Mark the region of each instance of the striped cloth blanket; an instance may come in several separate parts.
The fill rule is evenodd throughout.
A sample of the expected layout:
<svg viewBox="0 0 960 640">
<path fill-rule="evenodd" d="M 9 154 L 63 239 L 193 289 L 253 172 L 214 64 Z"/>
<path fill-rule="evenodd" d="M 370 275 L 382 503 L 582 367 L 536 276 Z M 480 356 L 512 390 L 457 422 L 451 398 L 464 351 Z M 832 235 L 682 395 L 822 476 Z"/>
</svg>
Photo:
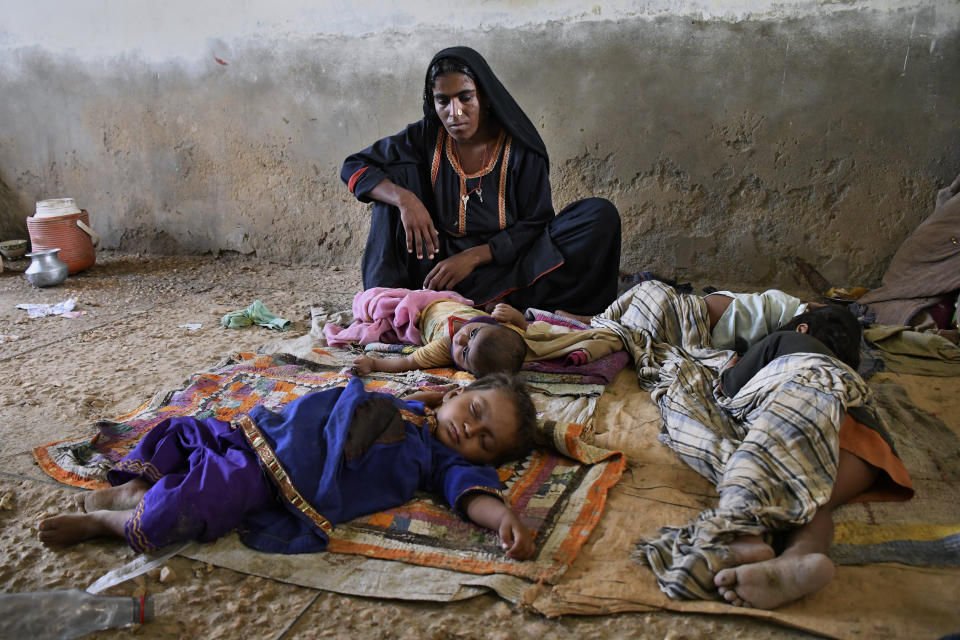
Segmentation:
<svg viewBox="0 0 960 640">
<path fill-rule="evenodd" d="M 651 567 L 662 590 L 670 597 L 688 599 L 718 599 L 712 577 L 735 561 L 727 546 L 739 535 L 763 535 L 799 526 L 811 520 L 817 508 L 828 501 L 837 472 L 839 427 L 848 407 L 862 406 L 877 416 L 869 388 L 857 374 L 834 358 L 815 354 L 795 354 L 778 358 L 762 370 L 731 399 L 714 392 L 720 372 L 734 352 L 711 350 L 706 309 L 700 297 L 680 294 L 660 282 L 644 282 L 623 295 L 591 324 L 612 328 L 620 334 L 636 362 L 640 382 L 661 409 L 663 425 L 659 439 L 677 453 L 691 467 L 715 484 L 720 498 L 716 507 L 701 512 L 696 520 L 686 526 L 662 528 L 659 537 L 637 543 L 636 557 Z"/>
</svg>

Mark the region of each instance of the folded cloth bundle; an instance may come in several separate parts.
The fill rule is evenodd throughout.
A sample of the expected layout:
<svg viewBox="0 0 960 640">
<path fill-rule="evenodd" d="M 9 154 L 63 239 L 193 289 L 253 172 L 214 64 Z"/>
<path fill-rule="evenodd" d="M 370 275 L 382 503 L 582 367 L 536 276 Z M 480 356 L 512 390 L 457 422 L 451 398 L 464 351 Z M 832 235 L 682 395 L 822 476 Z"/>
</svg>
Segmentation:
<svg viewBox="0 0 960 640">
<path fill-rule="evenodd" d="M 255 324 L 273 329 L 285 331 L 289 328 L 291 321 L 277 316 L 270 311 L 260 300 L 256 300 L 248 308 L 227 313 L 221 320 L 222 325 L 227 328 L 240 328 Z"/>
</svg>

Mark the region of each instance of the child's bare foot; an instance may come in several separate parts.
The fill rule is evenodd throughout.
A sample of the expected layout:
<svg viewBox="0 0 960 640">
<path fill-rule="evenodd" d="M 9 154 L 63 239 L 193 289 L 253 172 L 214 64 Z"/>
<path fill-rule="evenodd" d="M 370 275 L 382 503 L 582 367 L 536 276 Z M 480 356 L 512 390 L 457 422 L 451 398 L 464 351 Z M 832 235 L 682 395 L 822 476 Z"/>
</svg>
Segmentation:
<svg viewBox="0 0 960 640">
<path fill-rule="evenodd" d="M 744 606 L 762 609 L 772 609 L 817 591 L 829 583 L 835 573 L 835 567 L 828 557 L 818 552 L 799 556 L 781 556 L 770 560 L 743 565 L 718 572 L 714 581 L 722 598 L 735 606 Z"/>
<path fill-rule="evenodd" d="M 91 513 L 59 515 L 44 519 L 38 525 L 38 538 L 46 546 L 57 546 L 70 545 L 91 538 L 113 535 L 114 531 L 110 526 L 103 514 L 109 514 L 114 515 L 118 512 L 99 511 Z"/>
<path fill-rule="evenodd" d="M 80 510 L 85 513 L 90 513 L 101 510 L 126 510 L 135 508 L 151 485 L 146 481 L 140 478 L 135 478 L 129 482 L 119 485 L 80 494 L 77 498 L 77 503 Z"/>
<path fill-rule="evenodd" d="M 760 536 L 741 536 L 731 543 L 728 548 L 735 556 L 737 561 L 736 566 L 740 565 L 751 564 L 773 559 L 775 557 L 775 553 L 772 547 L 764 542 Z"/>
</svg>

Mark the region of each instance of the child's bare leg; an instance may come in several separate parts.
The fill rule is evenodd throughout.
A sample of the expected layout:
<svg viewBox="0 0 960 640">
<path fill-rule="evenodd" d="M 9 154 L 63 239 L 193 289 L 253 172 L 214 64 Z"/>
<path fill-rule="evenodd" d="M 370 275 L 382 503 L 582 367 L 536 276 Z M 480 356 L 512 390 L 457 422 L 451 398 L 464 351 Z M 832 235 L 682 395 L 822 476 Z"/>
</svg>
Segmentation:
<svg viewBox="0 0 960 640">
<path fill-rule="evenodd" d="M 124 527 L 126 522 L 133 514 L 133 509 L 123 511 L 102 510 L 80 514 L 66 514 L 52 517 L 42 520 L 38 526 L 38 538 L 46 546 L 60 546 L 74 544 L 90 538 L 101 537 L 124 537 Z"/>
<path fill-rule="evenodd" d="M 147 481 L 141 478 L 134 478 L 126 483 L 90 492 L 83 492 L 76 497 L 77 505 L 82 512 L 89 513 L 100 510 L 126 510 L 134 508 L 139 502 L 145 493 L 152 485 Z"/>
<path fill-rule="evenodd" d="M 819 590 L 833 578 L 835 567 L 826 554 L 833 540 L 834 530 L 832 515 L 833 510 L 869 488 L 877 478 L 878 470 L 855 455 L 841 449 L 837 478 L 829 502 L 816 511 L 812 520 L 794 531 L 788 539 L 786 548 L 779 557 L 722 570 L 714 578 L 720 594 L 728 602 L 737 606 L 771 609 Z"/>
<path fill-rule="evenodd" d="M 762 540 L 764 539 L 759 536 L 741 536 L 729 545 L 729 549 L 733 552 L 737 560 L 737 565 L 756 563 L 771 559 L 775 557 L 775 553 L 772 547 Z"/>
</svg>

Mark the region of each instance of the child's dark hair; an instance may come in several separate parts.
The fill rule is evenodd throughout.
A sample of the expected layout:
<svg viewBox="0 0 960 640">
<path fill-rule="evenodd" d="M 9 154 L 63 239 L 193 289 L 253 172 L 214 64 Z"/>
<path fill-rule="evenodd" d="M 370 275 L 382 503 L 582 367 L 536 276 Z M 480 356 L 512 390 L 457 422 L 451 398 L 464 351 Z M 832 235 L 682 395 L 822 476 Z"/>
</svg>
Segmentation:
<svg viewBox="0 0 960 640">
<path fill-rule="evenodd" d="M 523 338 L 515 331 L 506 327 L 494 325 L 492 330 L 485 331 L 478 337 L 477 342 L 471 349 L 470 361 L 471 371 L 476 377 L 498 372 L 514 372 L 519 371 L 523 364 L 526 353 L 526 344 Z"/>
<path fill-rule="evenodd" d="M 524 457 L 534 448 L 536 441 L 537 412 L 527 388 L 523 381 L 515 375 L 501 372 L 490 374 L 476 380 L 466 388 L 470 391 L 493 390 L 500 391 L 509 396 L 513 403 L 518 423 L 517 436 L 517 442 L 515 446 L 501 454 L 496 463 Z"/>
<path fill-rule="evenodd" d="M 829 305 L 810 309 L 795 317 L 789 322 L 780 327 L 780 330 L 795 331 L 800 324 L 807 324 L 808 329 L 807 333 L 824 343 L 836 356 L 840 360 L 855 370 L 860 366 L 860 346 L 862 334 L 862 327 L 856 318 L 844 307 Z"/>
</svg>

